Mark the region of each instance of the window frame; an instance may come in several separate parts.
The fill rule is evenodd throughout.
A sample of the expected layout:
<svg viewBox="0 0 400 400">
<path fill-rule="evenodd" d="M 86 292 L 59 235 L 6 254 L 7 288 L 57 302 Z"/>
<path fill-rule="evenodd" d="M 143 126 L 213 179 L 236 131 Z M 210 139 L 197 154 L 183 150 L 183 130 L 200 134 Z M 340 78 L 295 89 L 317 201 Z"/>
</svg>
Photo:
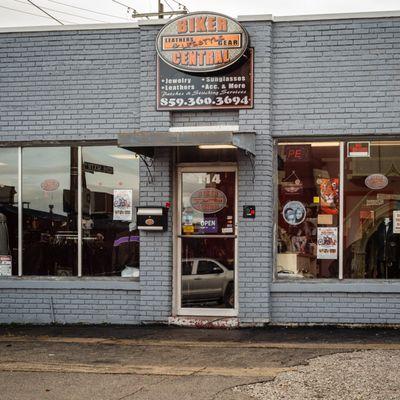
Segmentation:
<svg viewBox="0 0 400 400">
<path fill-rule="evenodd" d="M 273 217 L 273 249 L 272 253 L 273 257 L 273 283 L 298 284 L 319 284 L 325 282 L 331 283 L 338 282 L 346 282 L 350 281 L 362 284 L 377 282 L 400 282 L 400 279 L 396 279 L 356 278 L 344 278 L 343 274 L 344 258 L 343 250 L 344 218 L 344 189 L 345 167 L 345 159 L 347 146 L 347 142 L 352 141 L 377 141 L 381 140 L 390 141 L 399 141 L 398 136 L 390 135 L 363 136 L 359 135 L 346 136 L 334 136 L 330 135 L 325 137 L 302 136 L 302 138 L 296 137 L 285 137 L 275 138 L 273 144 L 273 167 L 274 171 L 273 178 L 273 196 L 274 200 Z M 277 273 L 277 252 L 278 237 L 279 199 L 278 162 L 277 164 L 278 145 L 296 143 L 325 142 L 332 141 L 339 142 L 339 205 L 338 244 L 338 259 L 339 269 L 337 278 L 326 278 L 304 279 L 296 280 L 285 278 L 278 278 Z"/>
<path fill-rule="evenodd" d="M 93 280 L 100 281 L 105 280 L 124 281 L 126 282 L 131 281 L 138 282 L 138 278 L 129 278 L 117 276 L 106 276 L 102 277 L 96 276 L 82 276 L 82 254 L 83 250 L 82 245 L 82 169 L 83 165 L 82 160 L 82 151 L 83 147 L 107 146 L 119 146 L 115 140 L 103 140 L 101 141 L 80 142 L 72 141 L 55 141 L 50 143 L 46 142 L 4 142 L 0 144 L 0 147 L 4 149 L 9 148 L 17 149 L 18 159 L 18 170 L 17 175 L 18 183 L 17 187 L 18 193 L 18 226 L 17 230 L 18 234 L 18 275 L 4 276 L 0 278 L 0 281 L 11 279 L 22 278 L 25 280 L 34 279 L 63 281 L 76 280 L 84 280 L 82 281 Z M 23 189 L 22 184 L 23 178 L 22 174 L 23 164 L 23 149 L 37 147 L 71 147 L 73 146 L 78 148 L 78 202 L 77 229 L 78 233 L 77 254 L 77 274 L 72 276 L 65 277 L 59 276 L 23 275 Z"/>
</svg>

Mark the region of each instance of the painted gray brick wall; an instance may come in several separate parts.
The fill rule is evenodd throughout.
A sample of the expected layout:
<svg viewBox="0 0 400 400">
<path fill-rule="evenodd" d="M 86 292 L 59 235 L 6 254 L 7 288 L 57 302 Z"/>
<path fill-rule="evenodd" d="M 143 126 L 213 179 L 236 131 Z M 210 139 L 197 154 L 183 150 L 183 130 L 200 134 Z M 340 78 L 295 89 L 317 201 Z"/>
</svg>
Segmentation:
<svg viewBox="0 0 400 400">
<path fill-rule="evenodd" d="M 0 289 L 0 323 L 39 323 L 47 324 L 53 321 L 51 306 L 51 300 L 53 304 L 55 323 L 75 323 L 98 324 L 103 323 L 126 324 L 139 324 L 140 291 L 114 290 L 36 289 Z"/>
<path fill-rule="evenodd" d="M 229 125 L 239 125 L 239 115 L 238 111 L 225 111 L 221 110 L 219 111 L 207 111 L 189 112 L 191 111 L 183 112 L 171 112 L 171 125 L 175 127 L 190 126 L 196 126 Z"/>
<path fill-rule="evenodd" d="M 172 313 L 172 279 L 173 263 L 172 256 L 173 252 L 172 235 L 172 209 L 169 213 L 168 232 L 150 232 L 141 231 L 140 238 L 140 285 L 141 289 L 140 304 L 140 319 L 142 323 L 157 322 L 166 322 Z M 172 157 L 170 148 L 156 150 L 153 166 L 150 168 L 153 179 L 152 183 L 148 181 L 149 175 L 142 162 L 140 170 L 140 204 L 143 206 L 154 206 L 156 207 L 165 206 L 166 202 L 172 202 L 172 174 L 171 167 Z"/>
<path fill-rule="evenodd" d="M 339 323 L 348 324 L 399 324 L 400 320 L 400 302 L 398 293 L 308 293 L 283 293 L 272 293 L 271 299 L 272 309 L 272 322 L 276 324 L 335 324 Z"/>
<path fill-rule="evenodd" d="M 272 206 L 273 202 L 272 195 L 273 158 L 270 128 L 270 99 L 271 65 L 270 61 L 271 49 L 271 24 L 262 22 L 244 24 L 251 37 L 251 46 L 255 47 L 254 74 L 254 108 L 250 110 L 239 110 L 239 126 L 242 131 L 256 132 L 255 179 L 253 183 L 253 171 L 251 162 L 245 154 L 240 152 L 238 186 L 239 184 L 238 197 L 239 235 L 238 242 L 239 302 L 239 318 L 241 324 L 261 324 L 269 321 L 270 315 L 269 287 L 272 277 L 272 229 L 273 225 Z M 256 206 L 256 216 L 255 220 L 242 218 L 242 211 L 245 204 Z"/>
<path fill-rule="evenodd" d="M 0 140 L 21 140 L 114 139 L 118 132 L 136 129 L 139 124 L 139 102 L 140 76 L 137 72 L 139 65 L 139 29 L 111 30 L 10 33 L 0 33 Z"/>
<path fill-rule="evenodd" d="M 140 319 L 141 323 L 166 322 L 172 313 L 172 273 L 173 269 L 172 254 L 172 212 L 169 212 L 169 232 L 148 232 L 142 231 L 140 237 L 140 285 L 141 289 L 140 306 Z M 155 41 L 157 33 L 160 27 L 150 26 L 141 26 L 140 33 L 142 47 L 140 51 L 141 62 L 140 67 L 140 130 L 147 131 L 162 131 L 167 132 L 170 126 L 170 113 L 156 111 L 156 58 Z M 150 168 L 153 181 L 149 181 L 149 174 L 142 161 L 140 168 L 140 205 L 160 207 L 172 201 L 172 153 L 170 148 L 156 149 L 154 160 Z"/>
<path fill-rule="evenodd" d="M 400 18 L 383 19 L 343 20 L 275 23 L 273 29 L 273 73 L 274 77 L 273 90 L 273 135 L 277 136 L 333 134 L 337 135 L 352 134 L 398 133 L 400 124 L 400 98 L 399 67 L 400 45 Z"/>
<path fill-rule="evenodd" d="M 142 26 L 140 30 L 140 39 L 141 43 L 140 52 L 140 91 L 131 94 L 138 99 L 138 104 L 140 107 L 140 130 L 147 131 L 168 131 L 170 124 L 170 113 L 167 111 L 156 111 L 156 61 L 157 59 L 155 46 L 156 38 L 159 28 L 152 26 Z"/>
</svg>

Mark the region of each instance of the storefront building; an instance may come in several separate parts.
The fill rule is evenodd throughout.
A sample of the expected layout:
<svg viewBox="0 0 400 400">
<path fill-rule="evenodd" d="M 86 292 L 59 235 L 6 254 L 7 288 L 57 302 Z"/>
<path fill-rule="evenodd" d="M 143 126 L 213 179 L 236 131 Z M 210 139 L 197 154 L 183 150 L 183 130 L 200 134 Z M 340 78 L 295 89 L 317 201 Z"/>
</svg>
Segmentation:
<svg viewBox="0 0 400 400">
<path fill-rule="evenodd" d="M 138 24 L 1 29 L 0 39 L 0 323 L 174 323 L 200 326 L 211 322 L 223 326 L 250 326 L 273 324 L 400 324 L 400 13 L 384 12 L 293 17 L 245 16 L 237 20 L 215 13 L 192 13 L 171 22 L 149 21 Z"/>
</svg>

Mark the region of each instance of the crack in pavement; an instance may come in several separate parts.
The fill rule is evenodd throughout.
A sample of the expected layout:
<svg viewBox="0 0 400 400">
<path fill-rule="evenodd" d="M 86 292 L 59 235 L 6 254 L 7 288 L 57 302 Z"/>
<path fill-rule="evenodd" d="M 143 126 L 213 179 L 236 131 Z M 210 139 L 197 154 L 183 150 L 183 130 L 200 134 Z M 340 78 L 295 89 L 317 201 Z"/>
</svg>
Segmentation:
<svg viewBox="0 0 400 400">
<path fill-rule="evenodd" d="M 263 379 L 255 381 L 239 384 L 232 385 L 226 388 L 224 388 L 215 393 L 210 400 L 216 400 L 218 396 L 226 391 L 250 385 L 256 384 L 269 382 L 274 380 L 278 375 L 278 373 L 276 376 L 272 377 L 269 379 Z"/>
<path fill-rule="evenodd" d="M 141 387 L 133 392 L 123 396 L 115 400 L 121 400 L 126 399 L 132 396 L 134 396 L 138 393 L 142 391 L 142 390 L 146 388 L 145 386 L 141 386 Z M 159 384 L 164 382 L 170 378 L 168 377 L 164 377 L 157 382 L 149 384 L 147 387 L 154 386 L 158 385 Z"/>
</svg>

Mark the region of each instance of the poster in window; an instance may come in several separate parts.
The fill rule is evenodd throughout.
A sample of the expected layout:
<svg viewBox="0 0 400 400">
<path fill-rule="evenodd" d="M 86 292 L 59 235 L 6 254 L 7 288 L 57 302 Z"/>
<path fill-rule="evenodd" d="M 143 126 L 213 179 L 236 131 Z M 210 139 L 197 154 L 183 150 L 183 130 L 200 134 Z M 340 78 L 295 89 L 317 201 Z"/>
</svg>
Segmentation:
<svg viewBox="0 0 400 400">
<path fill-rule="evenodd" d="M 394 210 L 393 213 L 393 233 L 396 234 L 400 234 L 400 210 Z"/>
<path fill-rule="evenodd" d="M 339 178 L 318 178 L 316 182 L 319 186 L 320 196 L 320 203 L 321 211 L 327 214 L 338 214 L 339 204 Z"/>
<path fill-rule="evenodd" d="M 317 234 L 317 259 L 337 259 L 338 254 L 337 248 L 338 242 L 337 237 L 338 239 L 338 231 L 337 227 L 318 227 Z"/>
<path fill-rule="evenodd" d="M 133 197 L 131 189 L 114 189 L 113 194 L 113 220 L 124 221 L 132 221 L 132 207 L 133 209 L 132 200 Z"/>
<path fill-rule="evenodd" d="M 3 255 L 1 256 L 0 257 L 0 276 L 11 276 L 12 274 L 12 257 L 9 255 Z"/>
</svg>

